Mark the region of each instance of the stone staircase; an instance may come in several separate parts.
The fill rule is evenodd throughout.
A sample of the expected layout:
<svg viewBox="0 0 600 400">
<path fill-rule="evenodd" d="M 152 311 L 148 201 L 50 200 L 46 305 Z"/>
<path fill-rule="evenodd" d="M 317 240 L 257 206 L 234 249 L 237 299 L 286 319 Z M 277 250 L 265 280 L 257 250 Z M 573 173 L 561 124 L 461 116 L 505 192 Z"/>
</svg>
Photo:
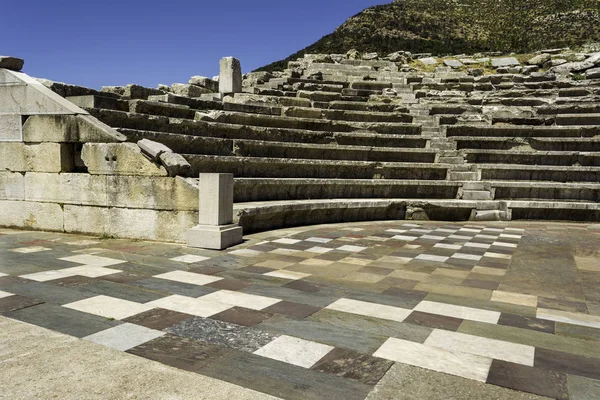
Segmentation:
<svg viewBox="0 0 600 400">
<path fill-rule="evenodd" d="M 235 199 L 239 222 L 248 231 L 298 224 L 367 219 L 396 219 L 407 218 L 505 220 L 512 218 L 536 218 L 582 220 L 600 220 L 600 80 L 570 81 L 549 73 L 483 75 L 476 77 L 442 68 L 433 73 L 399 72 L 394 62 L 345 60 L 338 64 L 295 62 L 282 75 L 222 98 L 208 94 L 192 98 L 165 92 L 131 90 L 118 96 L 95 91 L 66 97 L 134 142 L 144 138 L 160 142 L 183 155 L 192 166 L 188 178 L 203 172 L 226 172 L 235 174 Z"/>
</svg>

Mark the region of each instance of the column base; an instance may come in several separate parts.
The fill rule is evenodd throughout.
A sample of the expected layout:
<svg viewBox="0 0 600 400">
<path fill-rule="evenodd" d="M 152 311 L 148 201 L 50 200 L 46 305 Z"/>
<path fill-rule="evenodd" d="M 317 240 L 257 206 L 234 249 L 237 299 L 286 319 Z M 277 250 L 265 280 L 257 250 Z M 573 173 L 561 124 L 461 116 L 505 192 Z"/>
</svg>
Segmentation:
<svg viewBox="0 0 600 400">
<path fill-rule="evenodd" d="M 187 231 L 187 242 L 188 246 L 193 247 L 209 249 L 220 250 L 233 246 L 242 242 L 243 228 L 235 224 L 228 225 L 215 226 L 205 225 L 199 225 Z"/>
</svg>

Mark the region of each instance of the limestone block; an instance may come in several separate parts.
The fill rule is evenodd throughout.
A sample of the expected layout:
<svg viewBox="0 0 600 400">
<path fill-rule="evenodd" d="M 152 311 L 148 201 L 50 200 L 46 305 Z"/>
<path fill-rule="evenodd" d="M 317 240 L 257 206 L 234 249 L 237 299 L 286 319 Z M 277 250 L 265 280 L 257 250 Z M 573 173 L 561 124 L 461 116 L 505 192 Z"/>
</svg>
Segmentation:
<svg viewBox="0 0 600 400">
<path fill-rule="evenodd" d="M 21 201 L 0 200 L 0 226 L 5 227 L 12 227 L 39 230 L 54 231 L 63 231 L 63 210 L 59 204 L 47 203 L 41 203 Z"/>
<path fill-rule="evenodd" d="M 551 60 L 551 55 L 547 53 L 542 53 L 532 58 L 527 61 L 527 64 L 531 65 L 542 66 L 547 62 Z"/>
<path fill-rule="evenodd" d="M 110 209 L 105 207 L 80 206 L 76 205 L 64 205 L 64 231 L 70 233 L 79 233 L 99 235 L 108 235 L 110 230 Z"/>
<path fill-rule="evenodd" d="M 0 115 L 0 141 L 13 141 L 20 142 L 23 140 L 22 127 L 22 117 L 18 114 L 6 114 L 4 115 Z"/>
<path fill-rule="evenodd" d="M 65 204 L 92 205 L 107 206 L 107 180 L 106 176 L 93 175 L 84 173 L 64 173 L 60 174 L 48 173 L 40 173 L 30 172 L 25 175 L 25 201 L 50 202 Z"/>
<path fill-rule="evenodd" d="M 23 174 L 17 172 L 15 173 L 7 171 L 0 171 L 0 200 L 24 200 L 25 196 L 25 187 L 24 178 Z"/>
<path fill-rule="evenodd" d="M 0 68 L 3 68 L 16 71 L 20 71 L 23 67 L 24 63 L 24 60 L 19 58 L 8 56 L 0 56 Z"/>
<path fill-rule="evenodd" d="M 417 61 L 419 61 L 424 64 L 427 65 L 437 65 L 438 63 L 438 62 L 435 58 L 431 57 L 426 57 L 428 58 L 422 58 Z"/>
<path fill-rule="evenodd" d="M 37 115 L 29 117 L 23 126 L 23 140 L 26 142 L 60 142 L 77 143 L 100 142 L 100 143 L 121 142 L 125 141 L 126 137 L 102 122 L 89 115 Z"/>
<path fill-rule="evenodd" d="M 214 226 L 231 224 L 233 217 L 233 174 L 201 174 L 199 186 L 200 187 L 199 204 L 199 225 L 210 225 Z"/>
<path fill-rule="evenodd" d="M 191 170 L 191 166 L 184 157 L 178 154 L 170 152 L 165 152 L 160 155 L 160 160 L 162 164 L 167 171 L 169 176 L 184 175 Z"/>
<path fill-rule="evenodd" d="M 242 92 L 242 77 L 241 64 L 238 59 L 231 57 L 226 57 L 220 60 L 219 90 L 220 93 L 238 93 Z"/>
<path fill-rule="evenodd" d="M 180 177 L 148 177 L 126 176 L 108 176 L 108 205 L 112 207 L 118 207 L 134 209 L 140 208 L 144 209 L 165 210 L 198 211 L 198 189 L 190 184 L 184 179 Z"/>
<path fill-rule="evenodd" d="M 110 208 L 110 217 L 109 234 L 116 237 L 133 238 L 178 242 L 185 242 L 185 233 L 196 224 L 198 213 L 190 211 L 167 211 L 145 210 L 135 210 L 123 208 Z"/>
<path fill-rule="evenodd" d="M 174 83 L 171 87 L 172 92 L 177 95 L 189 97 L 200 97 L 204 94 L 211 93 L 211 90 L 199 86 L 188 84 Z"/>
<path fill-rule="evenodd" d="M 210 78 L 202 76 L 192 76 L 188 82 L 189 84 L 199 86 L 207 89 L 211 91 L 212 92 L 218 92 L 219 84 L 218 82 L 213 80 Z"/>
<path fill-rule="evenodd" d="M 147 99 L 151 95 L 157 95 L 164 94 L 164 92 L 160 90 L 152 88 L 149 88 L 134 84 L 129 84 L 123 88 L 115 87 L 112 91 L 110 87 L 103 87 L 103 91 L 111 92 L 113 93 L 118 92 L 122 90 L 122 95 L 127 98 L 134 99 Z"/>
<path fill-rule="evenodd" d="M 12 71 L 5 69 L 0 69 L 0 113 L 11 113 L 25 115 L 52 114 L 89 114 L 85 111 L 51 90 L 38 81 L 23 73 Z"/>
<path fill-rule="evenodd" d="M 600 79 L 600 68 L 596 68 L 586 71 L 586 78 L 589 79 Z"/>
<path fill-rule="evenodd" d="M 444 64 L 449 67 L 454 68 L 459 68 L 463 66 L 463 64 L 461 61 L 457 60 L 444 60 Z"/>
<path fill-rule="evenodd" d="M 173 152 L 170 148 L 161 143 L 155 142 L 147 139 L 143 139 L 139 141 L 138 140 L 137 144 L 145 155 L 149 156 L 153 161 L 158 162 L 161 154 L 167 152 Z"/>
<path fill-rule="evenodd" d="M 82 155 L 82 159 L 88 169 L 89 173 L 97 175 L 129 175 L 152 176 L 167 176 L 168 174 L 165 168 L 152 162 L 145 157 L 138 146 L 133 143 L 87 143 L 83 145 Z"/>
<path fill-rule="evenodd" d="M 515 66 L 520 65 L 520 63 L 516 58 L 512 57 L 507 57 L 503 58 L 499 58 L 493 59 L 491 60 L 492 66 L 493 68 L 502 67 Z"/>
<path fill-rule="evenodd" d="M 235 224 L 229 224 L 231 225 L 219 226 L 213 226 L 199 225 L 187 231 L 187 242 L 188 246 L 208 249 L 221 250 L 232 246 L 242 242 L 243 228 Z"/>
<path fill-rule="evenodd" d="M 29 144 L 17 142 L 0 142 L 0 170 L 6 170 L 16 172 L 52 172 L 56 173 L 72 171 L 73 167 L 73 147 L 69 145 L 56 143 L 45 143 Z"/>
</svg>

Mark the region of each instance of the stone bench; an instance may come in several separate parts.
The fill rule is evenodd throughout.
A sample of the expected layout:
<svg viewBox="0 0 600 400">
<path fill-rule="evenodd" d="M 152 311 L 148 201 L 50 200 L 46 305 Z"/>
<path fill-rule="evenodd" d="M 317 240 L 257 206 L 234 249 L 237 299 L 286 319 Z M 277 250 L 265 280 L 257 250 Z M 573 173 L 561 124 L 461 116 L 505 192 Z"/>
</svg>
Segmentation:
<svg viewBox="0 0 600 400">
<path fill-rule="evenodd" d="M 495 200 L 537 199 L 560 201 L 568 200 L 573 201 L 600 202 L 600 184 L 565 183 L 529 182 L 493 182 L 493 186 L 495 190 Z"/>
<path fill-rule="evenodd" d="M 478 137 L 457 137 L 453 138 L 457 145 L 457 150 L 466 149 L 512 150 L 561 151 L 574 152 L 588 151 L 595 152 L 600 151 L 600 139 L 590 138 L 526 138 L 504 137 Z"/>
<path fill-rule="evenodd" d="M 489 150 L 463 150 L 468 163 L 475 164 L 483 163 L 488 164 L 520 164 L 546 166 L 554 165 L 555 166 L 571 166 L 575 165 L 588 166 L 600 166 L 600 152 L 586 152 L 538 151 Z"/>
<path fill-rule="evenodd" d="M 569 166 L 525 165 L 480 164 L 476 166 L 481 172 L 481 180 L 486 181 L 490 180 L 509 181 L 519 181 L 531 183 L 538 181 L 569 182 L 590 182 L 595 183 L 600 182 L 600 168 L 596 167 Z"/>
<path fill-rule="evenodd" d="M 508 127 L 502 126 L 480 126 L 459 125 L 455 126 L 447 126 L 447 137 L 458 137 L 465 136 L 474 137 L 474 136 L 485 137 L 571 137 L 575 138 L 580 137 L 592 137 L 600 135 L 600 127 L 546 127 L 524 126 L 512 126 Z"/>
<path fill-rule="evenodd" d="M 321 178 L 344 179 L 370 179 L 445 180 L 449 166 L 444 164 L 418 163 L 397 163 L 362 161 L 314 160 L 256 157 L 233 157 L 187 154 L 182 154 L 191 165 L 191 171 L 189 176 L 195 176 L 202 172 L 232 173 L 237 177 L 286 178 Z"/>
<path fill-rule="evenodd" d="M 302 179 L 258 178 L 236 178 L 234 188 L 234 202 L 246 202 L 288 200 L 326 199 L 347 198 L 407 198 L 440 199 L 456 198 L 458 190 L 463 185 L 457 182 L 410 180 L 386 180 Z"/>
</svg>

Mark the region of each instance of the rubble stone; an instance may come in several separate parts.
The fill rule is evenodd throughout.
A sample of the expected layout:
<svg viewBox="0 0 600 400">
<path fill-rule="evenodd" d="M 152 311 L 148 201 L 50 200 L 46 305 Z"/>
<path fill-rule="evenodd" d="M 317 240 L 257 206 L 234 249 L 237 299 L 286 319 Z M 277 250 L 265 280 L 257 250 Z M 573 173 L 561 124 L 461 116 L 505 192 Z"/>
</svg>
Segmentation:
<svg viewBox="0 0 600 400">
<path fill-rule="evenodd" d="M 3 68 L 15 71 L 21 71 L 23 67 L 24 63 L 24 60 L 19 58 L 8 56 L 0 56 L 0 68 Z"/>
</svg>

